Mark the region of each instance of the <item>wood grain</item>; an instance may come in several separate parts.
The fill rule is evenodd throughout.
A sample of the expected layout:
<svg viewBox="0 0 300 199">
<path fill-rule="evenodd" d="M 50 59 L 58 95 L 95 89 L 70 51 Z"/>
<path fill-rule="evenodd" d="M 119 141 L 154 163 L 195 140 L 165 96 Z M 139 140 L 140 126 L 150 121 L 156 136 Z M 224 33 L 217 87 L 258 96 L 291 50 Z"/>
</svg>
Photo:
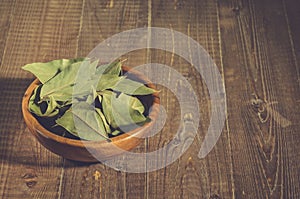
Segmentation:
<svg viewBox="0 0 300 199">
<path fill-rule="evenodd" d="M 300 70 L 299 66 L 300 60 L 300 15 L 299 2 L 295 0 L 190 0 L 146 0 L 102 0 L 60 1 L 32 0 L 18 1 L 2 0 L 0 4 L 0 192 L 0 198 L 67 198 L 215 198 L 300 198 L 300 136 L 299 131 L 300 107 Z M 171 165 L 157 171 L 138 174 L 120 172 L 102 164 L 86 164 L 65 160 L 51 153 L 37 143 L 26 128 L 21 115 L 21 100 L 26 88 L 33 79 L 33 76 L 21 70 L 21 66 L 27 63 L 80 56 L 85 56 L 100 42 L 117 33 L 134 28 L 151 26 L 168 28 L 186 34 L 201 44 L 216 62 L 225 83 L 227 110 L 227 118 L 221 137 L 209 155 L 203 159 L 199 159 L 197 155 L 209 125 L 211 104 L 208 90 L 201 76 L 189 63 L 172 52 L 150 49 L 134 51 L 121 56 L 127 58 L 126 65 L 135 66 L 150 62 L 165 64 L 180 72 L 190 83 L 197 94 L 201 116 L 197 136 L 187 151 Z M 173 93 L 163 86 L 159 86 L 162 104 L 168 113 L 167 123 L 161 131 L 134 150 L 136 153 L 153 151 L 165 146 L 172 140 L 181 123 L 178 101 Z M 156 75 L 167 75 L 158 71 Z"/>
<path fill-rule="evenodd" d="M 295 0 L 287 0 L 283 1 L 283 8 L 284 8 L 288 31 L 290 42 L 290 44 L 292 48 L 292 54 L 295 64 L 296 68 L 295 72 L 297 73 L 298 80 L 298 84 L 300 84 L 300 65 L 299 67 L 300 61 L 300 39 L 298 35 L 300 34 L 300 2 Z"/>
<path fill-rule="evenodd" d="M 71 11 L 81 6 L 73 3 L 69 5 L 70 12 L 65 12 L 64 7 L 61 7 L 59 2 L 51 1 L 20 1 L 16 2 L 10 1 L 6 1 L 11 3 L 1 4 L 1 10 L 7 10 L 0 13 L 7 13 L 7 27 L 4 33 L 1 29 L 1 39 L 5 40 L 1 64 L 1 126 L 1 177 L 1 198 L 56 198 L 59 196 L 60 183 L 63 162 L 61 158 L 48 151 L 37 143 L 26 128 L 22 119 L 20 105 L 21 100 L 26 88 L 32 80 L 32 76 L 20 70 L 21 65 L 35 61 L 45 61 L 51 59 L 60 58 L 57 56 L 75 56 L 75 50 L 71 46 L 74 44 L 66 42 L 71 32 L 77 32 L 78 25 L 67 28 L 66 23 L 71 24 L 74 17 Z M 60 45 L 61 42 L 67 43 Z M 82 15 L 78 12 L 78 16 Z"/>
<path fill-rule="evenodd" d="M 299 97 L 299 87 L 295 84 L 297 80 L 296 67 L 292 56 L 284 10 L 281 1 L 232 1 L 232 2 L 219 2 L 221 33 L 223 40 L 223 56 L 226 90 L 228 98 L 228 118 L 231 135 L 234 168 L 235 194 L 236 198 L 299 198 L 299 184 L 290 183 L 297 179 L 297 167 L 295 156 L 289 149 L 299 150 L 294 140 L 299 128 L 297 120 L 299 109 L 297 101 Z M 296 173 L 291 174 L 291 170 Z"/>
<path fill-rule="evenodd" d="M 157 51 L 151 52 L 151 62 L 165 64 L 175 69 L 188 79 L 196 93 L 199 100 L 199 104 L 201 115 L 198 133 L 195 140 L 186 152 L 177 160 L 171 165 L 158 171 L 148 174 L 149 196 L 153 196 L 156 198 L 208 198 L 212 197 L 219 198 L 230 198 L 232 195 L 233 185 L 231 179 L 230 147 L 228 141 L 227 133 L 225 128 L 219 141 L 211 153 L 204 159 L 199 159 L 197 156 L 209 125 L 210 115 L 210 98 L 207 88 L 200 75 L 193 66 L 172 52 L 169 53 Z M 152 1 L 152 10 L 152 26 L 155 26 L 167 28 L 184 33 L 199 42 L 208 52 L 222 71 L 220 48 L 220 37 L 218 29 L 218 9 L 215 1 Z M 161 100 L 167 111 L 168 117 L 165 127 L 159 135 L 149 141 L 149 145 L 148 150 L 153 151 L 165 146 L 175 135 L 179 126 L 184 121 L 180 121 L 180 112 L 179 105 L 175 102 L 176 97 L 168 92 L 164 90 L 161 94 Z M 181 46 L 176 46 L 173 48 L 185 48 L 186 43 Z M 164 75 L 168 78 L 168 73 Z"/>
</svg>

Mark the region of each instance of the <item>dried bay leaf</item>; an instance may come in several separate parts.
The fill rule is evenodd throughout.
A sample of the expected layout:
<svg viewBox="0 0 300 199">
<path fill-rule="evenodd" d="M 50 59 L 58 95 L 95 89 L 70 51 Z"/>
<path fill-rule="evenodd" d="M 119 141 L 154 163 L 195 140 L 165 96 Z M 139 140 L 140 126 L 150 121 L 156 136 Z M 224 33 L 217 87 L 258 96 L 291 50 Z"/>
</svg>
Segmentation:
<svg viewBox="0 0 300 199">
<path fill-rule="evenodd" d="M 116 61 L 109 64 L 105 64 L 97 67 L 95 74 L 97 75 L 106 74 L 114 75 L 119 76 L 121 72 L 121 67 L 122 65 L 120 61 Z"/>
<path fill-rule="evenodd" d="M 122 93 L 118 95 L 114 92 L 110 91 L 106 91 L 101 93 L 102 97 L 102 107 L 104 115 L 108 122 L 112 127 L 116 129 L 121 126 L 126 126 L 128 125 L 140 123 L 146 121 L 146 117 L 143 114 L 144 110 L 144 106 L 143 105 L 139 100 L 138 98 L 131 96 Z"/>
<path fill-rule="evenodd" d="M 76 83 L 77 81 L 78 83 L 86 81 L 86 80 L 90 80 L 96 72 L 96 69 L 98 64 L 98 60 L 95 61 L 91 63 L 88 59 L 81 62 L 81 64 L 78 71 L 78 75 L 76 79 Z"/>
<path fill-rule="evenodd" d="M 73 116 L 73 112 L 72 114 L 71 109 L 70 109 L 66 111 L 63 116 L 62 116 L 56 120 L 56 123 L 60 126 L 62 127 L 70 133 L 75 136 L 78 137 L 78 134 L 75 128 L 75 126 Z"/>
<path fill-rule="evenodd" d="M 77 62 L 64 69 L 63 71 L 58 74 L 49 81 L 42 85 L 41 91 L 40 95 L 42 101 L 43 100 L 47 99 L 50 95 L 54 97 L 56 100 L 61 101 L 65 101 L 70 100 L 71 97 L 72 99 L 73 90 L 72 86 L 73 87 L 75 83 L 75 80 L 77 76 L 79 67 L 81 66 L 81 62 Z"/>
<path fill-rule="evenodd" d="M 84 60 L 86 61 L 76 63 L 71 65 L 48 82 L 45 83 L 41 91 L 41 96 L 42 100 L 47 99 L 48 95 L 54 96 L 55 99 L 59 101 L 68 101 L 72 99 L 72 97 L 83 96 L 90 94 L 91 92 L 90 87 L 97 87 L 98 78 L 94 75 L 98 62 L 97 60 L 92 63 L 91 64 L 88 60 Z"/>
<path fill-rule="evenodd" d="M 116 84 L 125 78 L 124 76 L 119 76 L 107 74 L 103 74 L 105 75 L 101 75 L 99 80 L 97 84 L 97 91 L 102 91 L 107 89 L 111 89 L 115 87 Z"/>
<path fill-rule="evenodd" d="M 95 100 L 98 96 L 98 94 L 95 88 L 92 86 L 91 89 L 92 92 L 87 96 L 86 102 L 91 105 L 94 105 Z"/>
<path fill-rule="evenodd" d="M 34 113 L 38 116 L 45 117 L 52 117 L 58 114 L 59 112 L 58 106 L 59 106 L 56 101 L 53 97 L 51 97 L 46 101 L 39 104 L 38 104 L 36 99 L 38 98 L 37 95 L 39 95 L 39 91 L 40 87 L 37 87 L 34 91 L 33 95 L 30 97 L 29 104 L 29 110 Z"/>
<path fill-rule="evenodd" d="M 62 71 L 67 67 L 74 63 L 83 61 L 85 59 L 83 58 L 80 58 L 76 59 L 66 59 L 54 60 L 46 63 L 42 63 L 40 62 L 28 64 L 21 68 L 32 73 L 37 77 L 42 84 L 46 83 L 46 82 L 52 78 L 58 73 Z"/>
<path fill-rule="evenodd" d="M 68 110 L 63 116 L 56 120 L 56 123 L 64 128 L 72 134 L 78 137 L 80 136 L 81 139 L 98 141 L 103 140 L 109 140 L 105 125 L 101 117 L 95 109 L 94 107 L 85 102 L 80 102 L 72 106 L 72 109 Z M 77 133 L 81 131 L 80 135 Z"/>
<path fill-rule="evenodd" d="M 117 91 L 130 95 L 146 95 L 151 94 L 157 92 L 155 89 L 150 88 L 146 86 L 142 83 L 135 81 L 134 81 L 130 79 L 125 78 L 121 80 L 116 84 L 112 87 L 110 88 L 112 89 L 116 91 Z"/>
<path fill-rule="evenodd" d="M 111 130 L 109 124 L 108 124 L 104 115 L 101 110 L 102 109 L 97 108 L 95 109 L 97 113 L 98 113 L 102 120 L 102 121 L 107 133 L 110 134 L 111 132 Z"/>
</svg>

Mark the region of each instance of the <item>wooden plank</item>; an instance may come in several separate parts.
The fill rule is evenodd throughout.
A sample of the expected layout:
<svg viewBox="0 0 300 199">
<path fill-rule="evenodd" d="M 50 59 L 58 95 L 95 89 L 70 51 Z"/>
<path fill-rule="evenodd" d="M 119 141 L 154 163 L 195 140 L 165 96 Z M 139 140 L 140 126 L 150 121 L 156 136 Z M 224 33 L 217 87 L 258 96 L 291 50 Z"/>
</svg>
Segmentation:
<svg viewBox="0 0 300 199">
<path fill-rule="evenodd" d="M 1 178 L 0 193 L 1 198 L 55 198 L 59 197 L 59 193 L 61 180 L 61 173 L 63 170 L 63 163 L 61 158 L 48 151 L 37 142 L 30 134 L 22 120 L 21 105 L 22 96 L 26 88 L 32 80 L 32 75 L 21 70 L 20 65 L 36 61 L 45 61 L 65 57 L 74 56 L 76 52 L 76 35 L 79 29 L 81 10 L 81 3 L 50 1 L 18 1 L 12 4 L 11 12 L 8 1 L 1 2 L 1 12 L 6 9 L 9 16 L 7 34 L 1 35 L 1 39 L 5 39 L 4 45 L 4 49 L 1 53 L 1 94 L 0 98 L 1 104 L 0 124 L 1 160 Z M 78 15 L 76 10 L 79 10 Z"/>
<path fill-rule="evenodd" d="M 292 48 L 292 54 L 293 54 L 296 67 L 296 71 L 298 76 L 298 82 L 300 85 L 300 65 L 299 67 L 300 61 L 300 40 L 299 36 L 300 32 L 300 8 L 299 1 L 295 0 L 287 0 L 283 1 L 283 8 L 284 6 L 286 20 L 288 24 L 288 29 L 290 40 L 290 41 Z"/>
<path fill-rule="evenodd" d="M 0 44 L 0 66 L 2 62 L 2 58 L 5 47 L 7 35 L 9 30 L 11 19 L 12 9 L 14 5 L 14 1 L 5 1 L 0 5 L 2 5 L 0 9 L 0 30 L 1 28 L 0 35 L 0 39 L 1 37 Z"/>
<path fill-rule="evenodd" d="M 296 0 L 270 0 L 256 1 L 250 0 L 212 1 L 208 0 L 194 1 L 127 1 L 55 1 L 5 1 L 0 2 L 0 70 L 0 105 L 0 198 L 201 198 L 300 198 L 299 168 L 300 162 L 299 127 L 299 45 L 299 11 Z M 174 163 L 163 169 L 146 174 L 130 174 L 116 171 L 102 164 L 84 164 L 64 160 L 43 148 L 30 134 L 22 121 L 20 106 L 23 93 L 32 79 L 31 75 L 20 70 L 21 65 L 36 61 L 44 61 L 66 57 L 85 56 L 100 42 L 114 34 L 129 29 L 146 26 L 155 26 L 169 28 L 187 34 L 200 43 L 210 53 L 225 78 L 228 107 L 228 119 L 219 141 L 210 154 L 204 159 L 198 159 L 197 155 L 208 127 L 210 115 L 210 99 L 208 91 L 201 77 L 186 61 L 170 52 L 155 50 L 148 51 L 142 50 L 124 55 L 128 60 L 126 64 L 133 66 L 151 61 L 168 65 L 177 70 L 188 79 L 198 96 L 201 115 L 198 134 L 191 147 Z M 178 103 L 173 94 L 165 88 L 160 87 L 162 103 L 168 114 L 167 124 L 161 132 L 137 148 L 133 152 L 149 152 L 165 146 L 173 137 L 180 123 Z"/>
<path fill-rule="evenodd" d="M 82 165 L 74 162 L 66 161 L 62 184 L 61 198 L 144 198 L 145 194 L 146 180 L 146 176 L 144 173 L 138 174 L 119 172 L 101 163 L 89 165 Z M 93 48 L 101 42 L 113 35 L 129 29 L 140 27 L 147 26 L 147 2 L 141 0 L 131 1 L 126 0 L 118 1 L 111 0 L 109 1 L 84 1 L 84 5 L 82 9 L 81 23 L 78 36 L 77 56 L 87 56 Z M 124 63 L 129 66 L 134 66 L 146 63 L 146 50 L 139 50 L 122 56 L 128 60 Z M 132 152 L 145 152 L 145 146 L 142 144 Z"/>
<path fill-rule="evenodd" d="M 299 180 L 298 176 L 299 166 L 299 142 L 294 140 L 299 140 L 299 119 L 299 87 L 297 81 L 296 65 L 292 56 L 292 47 L 289 41 L 289 36 L 282 1 L 250 1 L 219 1 L 222 46 L 226 91 L 228 99 L 228 117 L 234 166 L 235 198 L 299 198 Z"/>
<path fill-rule="evenodd" d="M 148 173 L 148 198 L 231 198 L 233 187 L 231 176 L 231 170 L 230 149 L 226 126 L 217 144 L 207 157 L 201 160 L 197 156 L 209 125 L 210 117 L 210 98 L 207 88 L 200 75 L 193 67 L 183 59 L 171 52 L 167 53 L 159 50 L 153 50 L 151 53 L 151 62 L 165 64 L 180 72 L 190 83 L 198 96 L 201 115 L 198 133 L 194 141 L 187 151 L 177 160 L 172 164 L 165 168 L 154 172 Z M 204 0 L 198 1 L 152 1 L 152 18 L 151 25 L 155 27 L 160 27 L 167 28 L 184 33 L 199 42 L 209 53 L 219 67 L 220 72 L 222 72 L 222 67 L 220 53 L 220 46 L 217 5 L 215 1 L 208 1 Z M 149 139 L 148 151 L 153 151 L 166 146 L 173 138 L 181 122 L 179 105 L 174 95 L 166 89 L 162 87 L 161 96 L 161 102 L 167 112 L 168 118 L 163 130 L 154 137 Z M 184 48 L 186 44 L 182 44 L 182 46 L 176 46 L 173 48 Z M 158 70 L 157 75 L 161 75 Z M 172 37 L 172 34 L 166 37 Z"/>
<path fill-rule="evenodd" d="M 8 35 L 1 65 L 2 73 L 6 73 L 6 77 L 30 77 L 20 70 L 20 66 L 28 63 L 42 61 L 47 61 L 55 59 L 74 57 L 76 53 L 77 39 L 77 35 L 79 31 L 80 24 L 81 8 L 82 2 L 72 2 L 48 1 L 37 3 L 34 1 L 28 2 L 25 1 L 17 3 L 11 17 L 10 31 Z"/>
<path fill-rule="evenodd" d="M 7 142 L 2 141 L 4 140 L 9 136 L 5 136 L 4 132 L 2 129 L 4 128 L 5 120 L 4 115 L 8 110 L 4 108 L 8 103 L 3 100 L 3 96 L 0 100 L 2 106 L 0 108 L 1 112 L 0 123 L 0 141 L 1 145 L 0 156 L 0 196 L 3 196 L 5 188 L 5 182 L 7 181 L 8 177 L 7 173 L 9 169 L 7 165 L 7 162 L 5 162 L 6 157 L 10 156 L 11 155 L 11 151 L 4 150 L 7 146 Z M 12 1 L 6 1 L 1 4 L 0 11 L 0 25 L 1 29 L 0 34 L 0 66 L 2 62 L 2 58 L 5 47 L 6 42 L 6 38 L 8 33 L 11 19 L 11 15 L 14 2 Z M 0 86 L 2 97 L 3 95 L 5 90 L 3 89 L 5 84 L 5 82 L 2 78 L 3 74 L 1 72 L 0 75 Z M 9 128 L 14 126 L 11 125 Z"/>
</svg>

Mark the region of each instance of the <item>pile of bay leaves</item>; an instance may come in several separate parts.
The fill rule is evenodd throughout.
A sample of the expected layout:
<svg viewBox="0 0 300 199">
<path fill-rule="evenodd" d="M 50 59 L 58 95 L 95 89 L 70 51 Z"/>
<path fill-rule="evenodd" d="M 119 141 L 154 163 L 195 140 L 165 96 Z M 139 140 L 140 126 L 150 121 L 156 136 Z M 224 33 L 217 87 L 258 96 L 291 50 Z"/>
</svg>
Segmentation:
<svg viewBox="0 0 300 199">
<path fill-rule="evenodd" d="M 71 135 L 71 138 L 97 141 L 102 140 L 108 140 L 112 137 L 116 136 L 138 125 L 142 125 L 150 120 L 145 114 L 145 107 L 138 97 L 145 95 L 149 95 L 157 91 L 144 85 L 142 82 L 135 81 L 122 74 L 122 61 L 116 61 L 109 64 L 99 65 L 98 61 L 92 61 L 86 58 L 81 58 L 77 59 L 66 59 L 56 60 L 45 63 L 35 63 L 27 64 L 21 68 L 32 73 L 37 77 L 40 83 L 35 89 L 29 101 L 29 111 L 38 118 L 44 121 L 49 130 L 60 127 L 66 132 L 60 135 L 65 136 Z"/>
</svg>

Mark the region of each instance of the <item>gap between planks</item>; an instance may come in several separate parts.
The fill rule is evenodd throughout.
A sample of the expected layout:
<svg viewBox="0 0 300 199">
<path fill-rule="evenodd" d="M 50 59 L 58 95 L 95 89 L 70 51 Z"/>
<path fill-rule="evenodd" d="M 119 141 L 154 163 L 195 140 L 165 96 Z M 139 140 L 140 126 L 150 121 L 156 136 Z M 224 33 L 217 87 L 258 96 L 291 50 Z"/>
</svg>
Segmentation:
<svg viewBox="0 0 300 199">
<path fill-rule="evenodd" d="M 148 30 L 147 47 L 151 46 L 150 45 L 151 39 L 151 29 L 149 29 L 152 25 L 152 0 L 148 0 L 148 8 L 147 12 L 148 12 L 147 24 Z M 149 177 L 150 179 L 148 171 L 145 176 L 146 185 L 145 189 L 144 198 L 148 199 L 149 197 Z M 151 52 L 149 48 L 147 48 L 146 56 L 147 63 L 150 63 L 151 61 Z M 148 150 L 148 138 L 146 138 L 145 145 L 146 150 Z M 146 166 L 147 168 L 147 164 L 145 164 Z"/>
</svg>

